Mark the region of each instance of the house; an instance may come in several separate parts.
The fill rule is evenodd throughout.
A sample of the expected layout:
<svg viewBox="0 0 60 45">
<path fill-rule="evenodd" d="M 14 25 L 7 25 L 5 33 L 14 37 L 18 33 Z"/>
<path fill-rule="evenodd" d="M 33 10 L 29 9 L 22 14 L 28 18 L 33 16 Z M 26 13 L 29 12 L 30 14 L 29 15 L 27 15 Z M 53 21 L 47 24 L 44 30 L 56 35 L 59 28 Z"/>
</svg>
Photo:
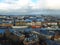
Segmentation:
<svg viewBox="0 0 60 45">
<path fill-rule="evenodd" d="M 6 18 L 6 16 L 4 16 L 0 15 L 0 18 Z"/>
<path fill-rule="evenodd" d="M 15 21 L 15 26 L 25 26 L 26 24 L 26 22 L 22 21 L 17 21 L 16 23 Z"/>
<path fill-rule="evenodd" d="M 29 19 L 27 19 L 23 20 L 27 23 L 31 23 L 33 21 Z"/>
<path fill-rule="evenodd" d="M 37 18 L 36 21 L 39 22 L 44 22 L 46 20 L 44 18 L 40 17 L 41 18 Z"/>
<path fill-rule="evenodd" d="M 0 26 L 13 26 L 12 20 L 13 21 L 12 19 L 2 18 L 0 18 Z"/>
<path fill-rule="evenodd" d="M 54 25 L 52 26 L 57 25 L 57 22 L 42 22 L 42 24 L 50 25 Z"/>
</svg>

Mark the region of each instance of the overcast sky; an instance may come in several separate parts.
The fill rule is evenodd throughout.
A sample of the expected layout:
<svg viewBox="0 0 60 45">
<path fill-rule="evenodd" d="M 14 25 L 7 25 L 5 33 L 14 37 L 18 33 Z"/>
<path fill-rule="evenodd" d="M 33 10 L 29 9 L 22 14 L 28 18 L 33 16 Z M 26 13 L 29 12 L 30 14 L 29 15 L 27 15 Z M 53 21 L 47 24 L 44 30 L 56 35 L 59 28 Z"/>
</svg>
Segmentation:
<svg viewBox="0 0 60 45">
<path fill-rule="evenodd" d="M 60 10 L 60 0 L 0 0 L 0 14 L 5 15 L 3 14 L 10 15 L 14 15 L 27 14 L 35 14 L 33 13 L 37 14 L 44 13 L 46 12 L 41 12 L 40 10 L 47 9 L 51 10 L 49 9 L 54 10 Z M 58 13 L 57 11 L 56 13 Z M 54 12 L 53 11 L 53 13 L 54 13 Z"/>
</svg>

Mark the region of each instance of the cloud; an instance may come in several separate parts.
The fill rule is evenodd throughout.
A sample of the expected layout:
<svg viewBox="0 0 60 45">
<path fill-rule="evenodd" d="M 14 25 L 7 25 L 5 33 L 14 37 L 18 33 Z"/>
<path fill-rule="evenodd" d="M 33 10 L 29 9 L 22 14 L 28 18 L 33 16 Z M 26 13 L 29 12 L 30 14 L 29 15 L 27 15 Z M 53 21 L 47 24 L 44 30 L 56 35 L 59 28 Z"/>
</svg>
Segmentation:
<svg viewBox="0 0 60 45">
<path fill-rule="evenodd" d="M 3 8 L 8 9 L 20 9 L 24 7 L 24 8 L 30 6 L 32 6 L 30 7 L 34 9 L 37 8 L 41 8 L 42 6 L 42 1 L 40 0 L 36 0 L 38 1 L 34 3 L 32 0 L 5 0 L 5 2 L 1 3 L 0 2 L 1 6 L 0 4 L 0 9 L 5 9 Z"/>
<path fill-rule="evenodd" d="M 30 14 L 31 12 L 31 14 L 36 13 L 36 14 L 41 12 L 40 10 L 47 9 L 60 9 L 60 0 L 2 0 L 4 1 L 0 2 L 0 14 L 1 14 L 5 13 L 3 14 L 24 14 L 22 13 L 26 14 Z M 42 13 L 43 13 L 44 12 L 42 12 Z M 3 13 L 2 13 L 2 12 L 3 12 Z"/>
<path fill-rule="evenodd" d="M 42 9 L 43 7 L 43 3 L 44 5 L 43 0 L 37 0 L 36 4 L 35 2 L 34 4 L 31 0 L 30 2 L 30 6 L 33 8 L 31 9 Z"/>
<path fill-rule="evenodd" d="M 0 3 L 0 10 L 1 14 L 0 12 L 1 15 L 3 11 L 4 14 L 8 14 L 19 13 L 19 14 L 22 13 L 26 14 L 31 12 L 32 14 L 32 11 L 38 9 L 42 8 L 42 1 L 40 0 L 34 0 L 36 1 L 28 0 L 6 0 Z"/>
<path fill-rule="evenodd" d="M 5 2 L 1 3 L 0 4 L 0 9 L 5 9 L 3 8 L 8 9 L 17 9 L 22 8 L 22 7 L 27 5 L 28 4 L 28 0 L 5 0 Z"/>
<path fill-rule="evenodd" d="M 51 9 L 60 9 L 60 0 L 45 0 L 46 4 L 46 8 Z"/>
</svg>

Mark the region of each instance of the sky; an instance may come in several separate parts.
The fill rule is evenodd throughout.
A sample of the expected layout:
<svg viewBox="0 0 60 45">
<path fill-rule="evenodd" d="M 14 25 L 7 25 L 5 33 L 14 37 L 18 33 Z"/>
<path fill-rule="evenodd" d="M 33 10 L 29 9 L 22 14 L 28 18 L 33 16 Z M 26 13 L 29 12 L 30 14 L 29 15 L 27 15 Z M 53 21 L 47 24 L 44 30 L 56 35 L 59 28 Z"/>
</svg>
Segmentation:
<svg viewBox="0 0 60 45">
<path fill-rule="evenodd" d="M 44 14 L 47 13 L 47 14 L 50 14 L 51 13 L 53 14 L 53 13 L 60 14 L 57 10 L 60 10 L 60 0 L 0 0 L 0 13 L 1 15 L 20 15 L 23 14 L 24 15 L 24 14 L 40 14 L 40 13 L 44 13 Z M 47 12 L 46 10 L 48 10 L 48 13 Z M 53 9 L 54 11 L 52 11 Z M 54 12 L 52 13 L 52 12 Z M 50 11 L 49 11 L 50 10 Z M 56 10 L 56 11 L 55 11 Z M 51 11 L 52 11 L 52 12 Z"/>
</svg>

